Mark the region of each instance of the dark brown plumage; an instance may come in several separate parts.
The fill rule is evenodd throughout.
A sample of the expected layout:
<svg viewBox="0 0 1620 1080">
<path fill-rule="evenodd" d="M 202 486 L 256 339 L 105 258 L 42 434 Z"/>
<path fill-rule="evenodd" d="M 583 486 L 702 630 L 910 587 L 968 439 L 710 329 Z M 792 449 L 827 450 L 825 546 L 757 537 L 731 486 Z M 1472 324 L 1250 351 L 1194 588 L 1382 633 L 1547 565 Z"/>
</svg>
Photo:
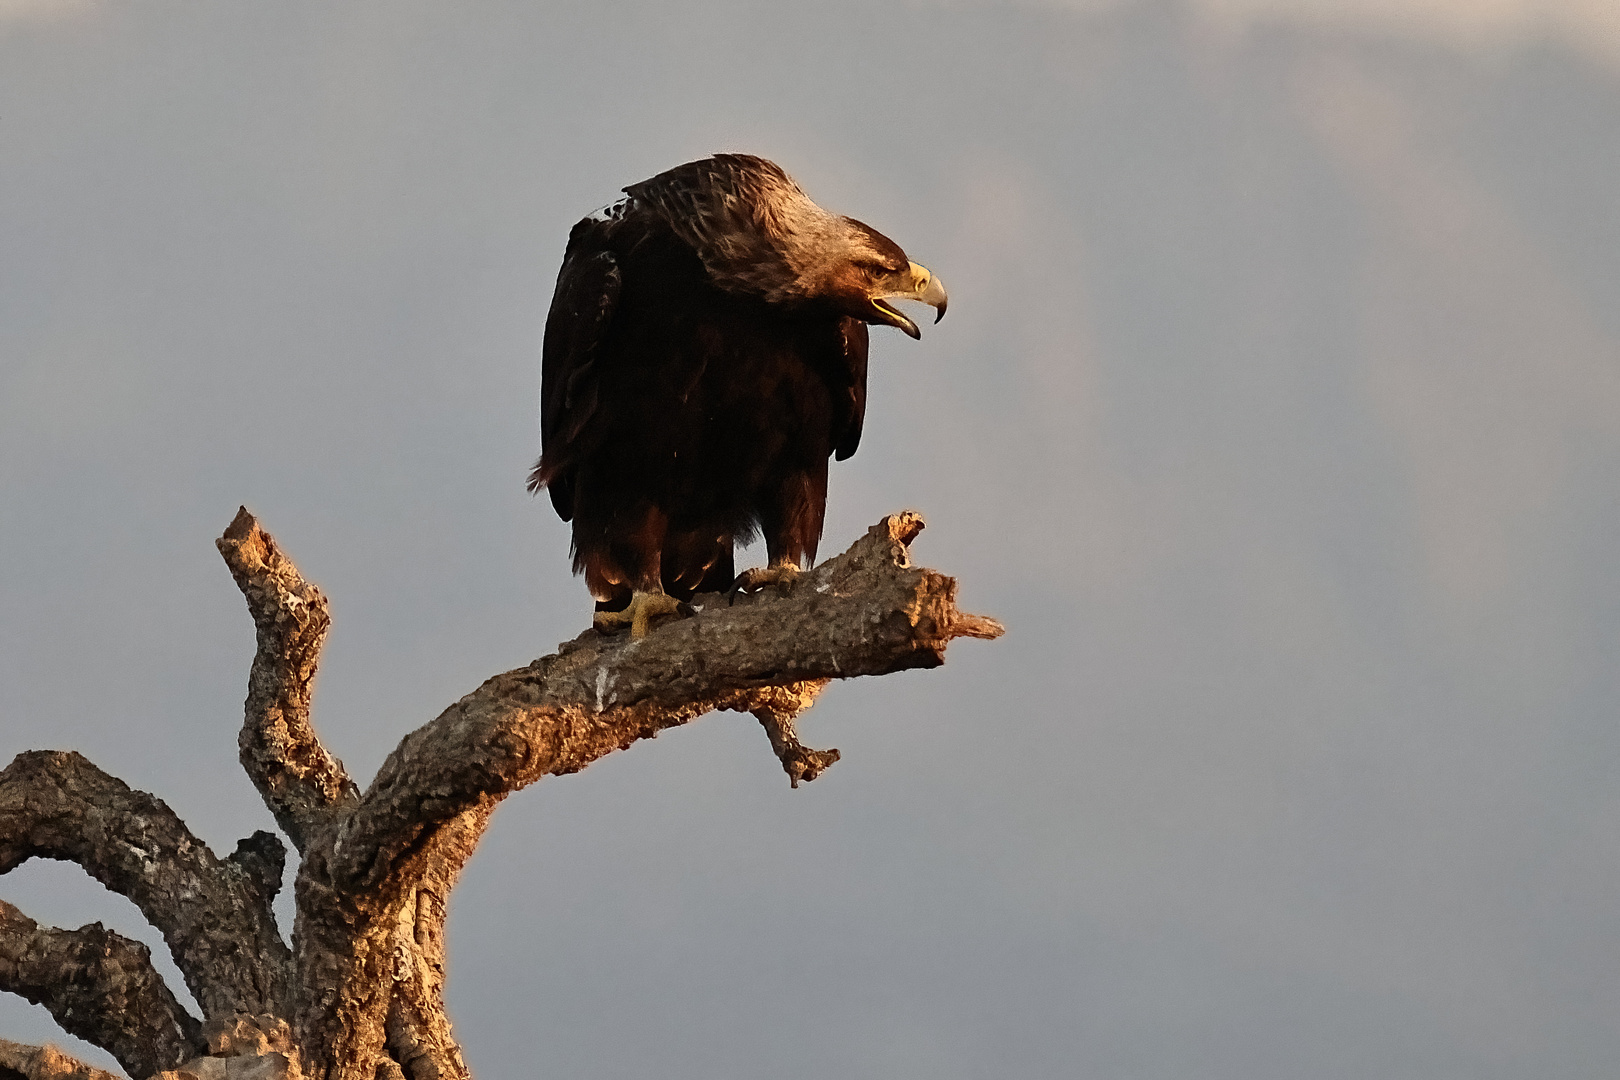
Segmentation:
<svg viewBox="0 0 1620 1080">
<path fill-rule="evenodd" d="M 869 323 L 886 323 L 919 337 L 917 326 L 888 303 L 893 298 L 918 299 L 945 311 L 944 287 L 891 241 L 862 223 L 821 210 L 775 164 L 755 156 L 723 155 L 678 167 L 625 189 L 628 198 L 572 228 L 544 335 L 541 401 L 542 455 L 529 480 L 531 491 L 546 487 L 558 515 L 573 523 L 573 561 L 603 613 L 632 608 L 635 634 L 646 633 L 648 615 L 671 610 L 677 600 L 733 585 L 733 545 L 763 535 L 772 569 L 751 582 L 788 575 L 814 556 L 823 525 L 829 457 L 848 458 L 858 446 L 864 414 Z M 632 620 L 599 614 L 603 628 Z"/>
</svg>

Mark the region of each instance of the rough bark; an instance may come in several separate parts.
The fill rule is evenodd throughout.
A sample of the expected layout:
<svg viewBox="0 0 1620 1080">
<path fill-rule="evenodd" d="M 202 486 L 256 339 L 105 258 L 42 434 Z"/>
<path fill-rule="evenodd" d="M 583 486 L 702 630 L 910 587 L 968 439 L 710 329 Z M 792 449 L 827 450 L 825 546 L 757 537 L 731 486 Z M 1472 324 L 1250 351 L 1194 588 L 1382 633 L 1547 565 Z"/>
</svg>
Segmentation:
<svg viewBox="0 0 1620 1080">
<path fill-rule="evenodd" d="M 330 620 L 327 600 L 318 588 L 307 582 L 244 506 L 216 544 L 245 597 L 256 626 L 256 652 L 250 671 L 244 724 L 238 740 L 241 763 L 275 817 L 300 852 L 305 850 L 306 836 L 340 804 L 353 801 L 357 791 L 341 763 L 323 747 L 310 721 L 313 683 Z"/>
<path fill-rule="evenodd" d="M 122 1080 L 114 1074 L 91 1067 L 63 1053 L 53 1046 L 33 1046 L 0 1039 L 0 1080 Z"/>
<path fill-rule="evenodd" d="M 257 641 L 239 746 L 244 767 L 302 856 L 297 878 L 294 946 L 290 957 L 268 916 L 282 853 L 274 838 L 259 833 L 228 860 L 216 860 L 158 799 L 131 790 L 74 754 L 24 754 L 0 778 L 0 873 L 31 856 L 70 858 L 137 903 L 163 932 L 206 1014 L 203 1032 L 211 1056 L 184 1064 L 175 1077 L 307 1077 L 325 1080 L 463 1080 L 469 1076 L 443 1008 L 445 913 L 450 892 L 500 800 L 544 776 L 576 772 L 598 758 L 714 710 L 750 711 L 758 718 L 792 784 L 813 779 L 839 756 L 801 746 L 792 723 L 832 679 L 939 665 L 952 638 L 999 636 L 1000 624 L 956 610 L 954 580 L 910 564 L 908 546 L 923 524 L 915 513 L 887 517 L 845 552 L 779 590 L 739 598 L 699 597 L 696 616 L 667 622 L 639 641 L 587 632 L 530 665 L 493 677 L 403 740 L 362 795 L 321 743 L 310 720 L 311 688 L 329 619 L 326 601 L 244 509 L 217 543 L 256 621 Z M 246 1040 L 241 1031 L 283 1032 Z M 238 1034 L 216 1040 L 221 1023 Z"/>
<path fill-rule="evenodd" d="M 145 1077 L 196 1056 L 202 1048 L 199 1022 L 186 1012 L 152 966 L 148 947 L 106 929 L 98 922 L 72 931 L 41 926 L 10 905 L 0 900 L 0 987 L 46 1008 L 66 1032 L 108 1049 L 131 1076 Z"/>
<path fill-rule="evenodd" d="M 805 747 L 798 741 L 795 723 L 796 717 L 809 708 L 830 679 L 804 682 L 791 687 L 780 688 L 774 697 L 758 702 L 751 711 L 764 728 L 771 746 L 788 776 L 792 787 L 797 788 L 801 779 L 808 783 L 841 758 L 837 748 L 820 751 Z"/>
<path fill-rule="evenodd" d="M 674 621 L 639 642 L 587 632 L 531 665 L 493 677 L 401 743 L 385 762 L 353 813 L 342 818 L 331 870 L 336 887 L 357 891 L 377 886 L 399 872 L 409 873 L 428 833 L 462 811 L 508 794 L 548 774 L 575 773 L 600 757 L 714 710 L 780 710 L 783 692 L 814 695 L 805 683 L 940 665 L 953 637 L 998 637 L 1000 624 L 955 609 L 955 580 L 910 564 L 907 545 L 923 527 L 920 516 L 905 513 L 884 519 L 845 553 L 800 576 L 784 595 L 760 592 L 729 605 L 712 601 L 694 618 Z"/>
<path fill-rule="evenodd" d="M 34 856 L 75 862 L 106 887 L 127 897 L 162 934 L 190 990 L 207 1017 L 240 1013 L 281 1012 L 286 1008 L 290 955 L 276 927 L 270 904 L 281 883 L 281 842 L 264 832 L 242 842 L 232 857 L 220 861 L 159 798 L 132 789 L 74 752 L 33 751 L 20 754 L 0 775 L 0 875 Z"/>
</svg>

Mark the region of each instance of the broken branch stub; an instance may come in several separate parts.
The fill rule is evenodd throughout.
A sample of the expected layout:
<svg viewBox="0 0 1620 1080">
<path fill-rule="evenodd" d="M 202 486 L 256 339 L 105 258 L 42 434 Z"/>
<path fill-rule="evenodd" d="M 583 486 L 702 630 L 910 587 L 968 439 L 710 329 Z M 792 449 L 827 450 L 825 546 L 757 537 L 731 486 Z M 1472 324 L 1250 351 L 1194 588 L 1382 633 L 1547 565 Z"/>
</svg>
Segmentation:
<svg viewBox="0 0 1620 1080">
<path fill-rule="evenodd" d="M 256 627 L 256 646 L 239 745 L 241 763 L 279 824 L 302 852 L 307 833 L 320 825 L 335 807 L 353 799 L 356 791 L 342 764 L 321 745 L 310 718 L 314 680 L 330 620 L 327 599 L 315 585 L 308 583 L 244 506 L 216 544 L 247 602 Z"/>
</svg>

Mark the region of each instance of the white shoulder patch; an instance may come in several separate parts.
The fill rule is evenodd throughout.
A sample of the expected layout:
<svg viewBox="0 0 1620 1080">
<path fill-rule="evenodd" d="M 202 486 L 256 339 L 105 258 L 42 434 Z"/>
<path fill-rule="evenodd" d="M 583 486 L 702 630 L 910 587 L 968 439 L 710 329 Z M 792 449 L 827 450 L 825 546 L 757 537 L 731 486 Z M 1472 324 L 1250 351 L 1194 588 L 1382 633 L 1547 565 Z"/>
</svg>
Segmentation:
<svg viewBox="0 0 1620 1080">
<path fill-rule="evenodd" d="M 586 220 L 604 223 L 615 221 L 622 218 L 632 200 L 628 196 L 594 211 L 586 216 Z"/>
</svg>

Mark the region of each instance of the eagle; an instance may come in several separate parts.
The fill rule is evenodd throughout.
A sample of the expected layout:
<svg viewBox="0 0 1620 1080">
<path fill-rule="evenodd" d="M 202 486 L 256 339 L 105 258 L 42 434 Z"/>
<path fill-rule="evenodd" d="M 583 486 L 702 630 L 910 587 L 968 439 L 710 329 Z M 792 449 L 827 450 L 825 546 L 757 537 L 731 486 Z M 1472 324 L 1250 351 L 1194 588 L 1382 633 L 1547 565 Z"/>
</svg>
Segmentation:
<svg viewBox="0 0 1620 1080">
<path fill-rule="evenodd" d="M 829 458 L 848 459 L 859 444 L 867 399 L 868 325 L 890 325 L 917 339 L 920 329 L 892 301 L 918 300 L 944 315 L 948 295 L 941 281 L 888 238 L 860 221 L 823 210 L 776 163 L 751 155 L 723 154 L 681 165 L 623 189 L 624 199 L 576 223 L 570 233 L 543 336 L 540 422 L 542 453 L 527 482 L 531 493 L 544 488 L 561 520 L 572 523 L 572 558 L 596 603 L 595 628 L 642 638 L 655 618 L 684 611 L 683 603 L 698 593 L 785 586 L 814 557 L 824 524 Z M 769 565 L 735 576 L 734 547 L 761 537 Z"/>
</svg>

